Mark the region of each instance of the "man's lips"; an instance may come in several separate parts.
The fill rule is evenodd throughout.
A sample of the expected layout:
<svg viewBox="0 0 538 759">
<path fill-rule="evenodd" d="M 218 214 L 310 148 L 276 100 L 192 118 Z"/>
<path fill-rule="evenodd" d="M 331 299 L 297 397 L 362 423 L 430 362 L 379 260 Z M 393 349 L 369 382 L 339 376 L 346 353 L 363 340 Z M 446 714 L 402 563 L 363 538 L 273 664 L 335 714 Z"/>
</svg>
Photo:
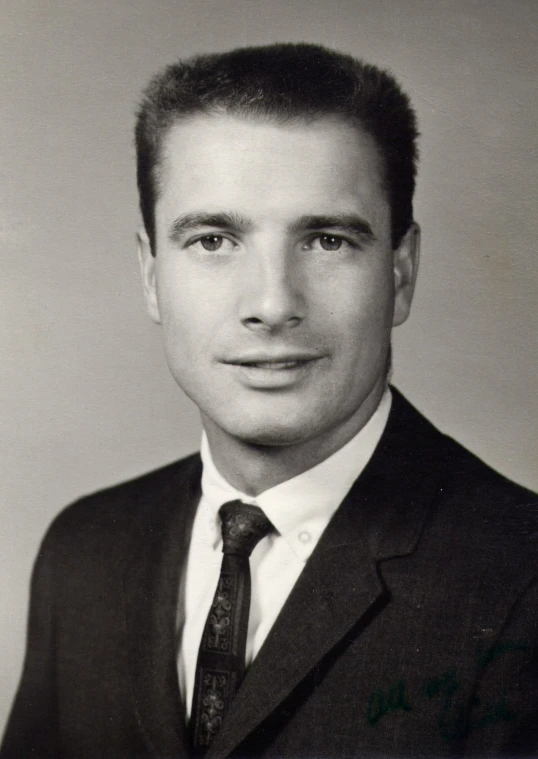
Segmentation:
<svg viewBox="0 0 538 759">
<path fill-rule="evenodd" d="M 281 370 L 294 368 L 307 362 L 307 360 L 289 360 L 285 361 L 266 361 L 244 362 L 239 363 L 240 366 L 272 370 Z"/>
<path fill-rule="evenodd" d="M 256 354 L 225 358 L 222 363 L 249 368 L 256 368 L 276 371 L 296 368 L 318 359 L 322 356 L 311 354 L 280 354 L 276 355 Z"/>
<path fill-rule="evenodd" d="M 251 388 L 271 390 L 290 388 L 301 382 L 310 371 L 310 367 L 314 366 L 319 360 L 324 358 L 323 354 L 316 353 L 296 352 L 261 353 L 261 352 L 244 353 L 227 357 L 220 362 L 237 372 L 241 383 Z"/>
</svg>

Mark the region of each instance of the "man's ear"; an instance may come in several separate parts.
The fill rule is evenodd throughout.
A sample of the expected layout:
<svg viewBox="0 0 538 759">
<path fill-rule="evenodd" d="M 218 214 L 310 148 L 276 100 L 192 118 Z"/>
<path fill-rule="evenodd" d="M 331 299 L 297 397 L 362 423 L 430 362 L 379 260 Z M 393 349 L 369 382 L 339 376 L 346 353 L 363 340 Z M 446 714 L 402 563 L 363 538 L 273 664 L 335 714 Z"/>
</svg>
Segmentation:
<svg viewBox="0 0 538 759">
<path fill-rule="evenodd" d="M 393 326 L 397 326 L 405 322 L 409 315 L 411 307 L 419 264 L 420 244 L 420 226 L 413 221 L 399 245 L 393 252 L 394 294 L 394 305 Z"/>
<path fill-rule="evenodd" d="M 137 240 L 138 256 L 142 281 L 143 289 L 149 315 L 155 323 L 160 324 L 161 320 L 157 294 L 156 281 L 156 259 L 152 252 L 150 242 L 147 234 L 144 228 L 140 228 L 137 233 Z"/>
</svg>

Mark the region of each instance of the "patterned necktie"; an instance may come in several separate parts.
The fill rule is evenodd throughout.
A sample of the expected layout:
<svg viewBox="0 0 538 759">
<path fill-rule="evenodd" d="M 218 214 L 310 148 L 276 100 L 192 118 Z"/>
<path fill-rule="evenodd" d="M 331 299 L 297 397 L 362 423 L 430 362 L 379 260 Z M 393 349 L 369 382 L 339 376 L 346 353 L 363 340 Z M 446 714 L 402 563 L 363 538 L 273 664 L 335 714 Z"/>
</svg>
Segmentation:
<svg viewBox="0 0 538 759">
<path fill-rule="evenodd" d="M 272 530 L 272 525 L 259 507 L 236 500 L 224 504 L 219 511 L 222 523 L 223 557 L 217 588 L 205 625 L 198 654 L 190 725 L 193 748 L 200 754 L 208 748 L 220 726 L 239 687 L 245 672 L 245 659 L 251 589 L 249 558 L 257 543 Z"/>
</svg>

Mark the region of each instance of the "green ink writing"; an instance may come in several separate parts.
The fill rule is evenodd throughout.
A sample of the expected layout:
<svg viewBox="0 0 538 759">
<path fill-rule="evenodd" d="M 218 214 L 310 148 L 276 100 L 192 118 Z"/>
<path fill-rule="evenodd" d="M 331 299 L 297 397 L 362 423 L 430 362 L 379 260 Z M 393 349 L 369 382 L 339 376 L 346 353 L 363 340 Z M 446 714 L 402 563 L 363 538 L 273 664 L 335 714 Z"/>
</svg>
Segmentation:
<svg viewBox="0 0 538 759">
<path fill-rule="evenodd" d="M 503 692 L 501 698 L 495 702 L 485 704 L 482 716 L 472 720 L 470 726 L 470 730 L 478 729 L 497 724 L 502 721 L 508 722 L 513 721 L 518 714 L 508 708 L 506 692 Z M 475 706 L 480 706 L 480 701 L 477 697 Z"/>
<path fill-rule="evenodd" d="M 367 709 L 367 721 L 369 725 L 376 726 L 385 715 L 399 711 L 407 712 L 412 710 L 406 691 L 406 684 L 404 680 L 399 680 L 386 691 L 378 690 L 372 693 L 368 702 Z"/>
<path fill-rule="evenodd" d="M 455 700 L 455 695 L 460 687 L 455 667 L 438 677 L 427 682 L 425 692 L 430 699 L 443 694 L 438 721 L 439 732 L 442 738 L 448 742 L 458 741 L 467 737 L 472 731 L 496 724 L 502 721 L 509 722 L 516 718 L 517 714 L 508 708 L 506 693 L 504 691 L 499 700 L 483 704 L 478 696 L 472 696 L 467 700 Z M 476 717 L 476 710 L 481 709 L 481 714 Z"/>
<path fill-rule="evenodd" d="M 476 652 L 476 664 L 478 670 L 497 660 L 507 653 L 529 650 L 530 644 L 528 641 L 518 641 L 505 640 L 494 644 L 486 648 L 483 644 L 478 646 Z"/>
<path fill-rule="evenodd" d="M 431 699 L 440 699 L 437 723 L 440 736 L 446 741 L 451 743 L 464 740 L 472 731 L 505 722 L 510 722 L 519 715 L 509 707 L 507 692 L 503 691 L 500 697 L 494 700 L 486 701 L 475 695 L 464 696 L 465 691 L 459 678 L 457 668 L 451 667 L 439 675 L 428 680 L 419 695 Z M 368 725 L 377 726 L 386 715 L 397 712 L 411 712 L 413 708 L 408 693 L 407 682 L 401 678 L 386 690 L 376 690 L 371 693 L 367 705 L 366 718 Z M 522 641 L 504 640 L 487 647 L 483 645 L 476 647 L 476 669 L 481 669 L 510 653 L 524 651 L 530 648 L 530 642 Z"/>
<path fill-rule="evenodd" d="M 438 677 L 427 682 L 425 690 L 426 694 L 430 699 L 438 696 L 442 696 L 441 706 L 438 721 L 439 734 L 449 742 L 462 739 L 467 734 L 466 713 L 466 706 L 464 702 L 455 702 L 455 695 L 460 688 L 460 682 L 457 676 L 457 669 L 453 667 Z"/>
</svg>

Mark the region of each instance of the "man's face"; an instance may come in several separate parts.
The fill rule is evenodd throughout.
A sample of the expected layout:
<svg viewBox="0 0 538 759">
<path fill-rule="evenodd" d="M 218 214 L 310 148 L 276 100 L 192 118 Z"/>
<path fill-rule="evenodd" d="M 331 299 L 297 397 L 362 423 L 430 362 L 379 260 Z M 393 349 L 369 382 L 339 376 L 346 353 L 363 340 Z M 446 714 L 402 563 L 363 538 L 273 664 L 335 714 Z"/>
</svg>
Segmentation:
<svg viewBox="0 0 538 759">
<path fill-rule="evenodd" d="M 385 383 L 392 327 L 406 320 L 411 302 L 416 264 L 416 228 L 412 228 L 396 252 L 391 249 L 390 209 L 382 183 L 381 163 L 375 146 L 369 135 L 334 118 L 287 126 L 236 117 L 201 115 L 178 122 L 167 134 L 161 170 L 161 191 L 156 207 L 156 257 L 152 258 L 145 235 L 141 235 L 141 262 L 146 296 L 151 317 L 163 327 L 166 356 L 175 380 L 200 409 L 207 432 L 259 444 L 288 445 L 342 437 L 342 443 L 363 425 L 381 397 Z"/>
</svg>

